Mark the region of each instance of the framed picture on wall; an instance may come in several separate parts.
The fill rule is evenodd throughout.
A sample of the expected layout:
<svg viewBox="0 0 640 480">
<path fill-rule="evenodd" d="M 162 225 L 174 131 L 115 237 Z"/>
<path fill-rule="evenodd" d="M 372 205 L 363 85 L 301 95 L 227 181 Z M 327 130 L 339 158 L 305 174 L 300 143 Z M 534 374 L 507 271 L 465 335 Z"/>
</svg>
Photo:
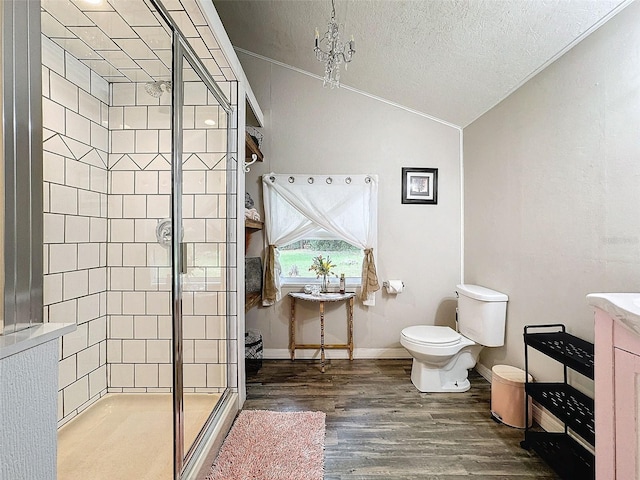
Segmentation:
<svg viewBox="0 0 640 480">
<path fill-rule="evenodd" d="M 412 168 L 406 167 L 402 169 L 402 204 L 437 204 L 438 182 L 438 168 Z"/>
</svg>

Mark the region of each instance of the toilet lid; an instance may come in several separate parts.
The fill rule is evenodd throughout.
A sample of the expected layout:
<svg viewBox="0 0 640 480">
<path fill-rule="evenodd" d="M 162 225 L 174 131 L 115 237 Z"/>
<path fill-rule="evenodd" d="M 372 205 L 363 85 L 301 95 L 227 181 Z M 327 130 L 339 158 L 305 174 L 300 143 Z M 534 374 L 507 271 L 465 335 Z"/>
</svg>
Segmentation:
<svg viewBox="0 0 640 480">
<path fill-rule="evenodd" d="M 449 327 L 443 326 L 428 326 L 421 325 L 417 326 L 408 327 L 402 330 L 402 334 L 408 339 L 414 342 L 429 345 L 451 346 L 459 343 L 461 339 L 461 335 Z"/>
</svg>

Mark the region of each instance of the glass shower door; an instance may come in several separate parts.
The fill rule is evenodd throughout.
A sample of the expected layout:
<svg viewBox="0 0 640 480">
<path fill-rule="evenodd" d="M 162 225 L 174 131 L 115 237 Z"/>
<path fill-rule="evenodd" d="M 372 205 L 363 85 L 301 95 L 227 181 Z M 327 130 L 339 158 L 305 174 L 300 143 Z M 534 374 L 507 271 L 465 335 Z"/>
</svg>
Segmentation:
<svg viewBox="0 0 640 480">
<path fill-rule="evenodd" d="M 180 457 L 184 463 L 198 442 L 211 415 L 228 386 L 227 347 L 227 318 L 229 261 L 227 220 L 228 184 L 227 174 L 228 124 L 229 107 L 216 85 L 182 44 L 180 67 L 181 80 L 176 86 L 178 118 L 175 123 L 174 192 L 173 211 L 174 231 L 178 232 L 173 247 L 174 258 L 178 258 L 174 271 L 174 337 L 181 340 L 174 349 L 176 364 L 174 368 L 176 396 L 174 400 L 177 410 L 176 431 L 182 445 L 177 447 L 175 462 Z"/>
</svg>

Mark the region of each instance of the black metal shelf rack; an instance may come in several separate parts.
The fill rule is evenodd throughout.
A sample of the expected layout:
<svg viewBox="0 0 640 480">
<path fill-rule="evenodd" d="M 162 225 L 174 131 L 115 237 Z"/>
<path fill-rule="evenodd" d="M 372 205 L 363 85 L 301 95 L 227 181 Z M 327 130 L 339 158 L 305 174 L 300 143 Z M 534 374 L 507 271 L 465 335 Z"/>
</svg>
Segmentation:
<svg viewBox="0 0 640 480">
<path fill-rule="evenodd" d="M 569 431 L 577 435 L 593 446 L 595 441 L 594 408 L 594 400 L 568 384 L 568 368 L 594 380 L 594 348 L 593 344 L 567 333 L 564 325 L 560 324 L 525 326 L 524 332 L 525 354 L 525 393 L 564 423 L 564 432 L 558 433 L 535 431 L 528 426 L 525 430 L 525 438 L 520 445 L 526 449 L 532 448 L 564 479 L 595 479 L 595 462 L 594 455 L 571 436 Z M 552 383 L 529 383 L 529 346 L 563 364 L 564 370 L 564 382 Z M 526 415 L 525 425 L 529 425 L 528 409 L 525 409 Z M 550 328 L 556 331 L 549 332 Z"/>
</svg>

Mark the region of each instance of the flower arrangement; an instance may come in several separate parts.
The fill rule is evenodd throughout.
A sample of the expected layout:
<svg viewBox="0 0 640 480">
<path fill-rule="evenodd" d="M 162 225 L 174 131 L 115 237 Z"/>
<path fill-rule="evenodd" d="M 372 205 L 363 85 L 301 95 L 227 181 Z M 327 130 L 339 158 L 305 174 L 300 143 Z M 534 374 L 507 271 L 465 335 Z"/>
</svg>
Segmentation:
<svg viewBox="0 0 640 480">
<path fill-rule="evenodd" d="M 322 277 L 322 291 L 326 292 L 328 287 L 327 277 L 331 275 L 338 277 L 332 270 L 336 265 L 331 263 L 330 257 L 328 255 L 325 260 L 322 255 L 318 255 L 317 257 L 313 257 L 313 262 L 309 270 L 316 273 L 316 278 Z"/>
<path fill-rule="evenodd" d="M 316 273 L 317 277 L 331 275 L 338 276 L 331 271 L 336 265 L 331 263 L 330 257 L 328 255 L 325 260 L 322 255 L 318 255 L 317 257 L 313 257 L 313 262 L 308 271 L 313 271 Z"/>
</svg>

